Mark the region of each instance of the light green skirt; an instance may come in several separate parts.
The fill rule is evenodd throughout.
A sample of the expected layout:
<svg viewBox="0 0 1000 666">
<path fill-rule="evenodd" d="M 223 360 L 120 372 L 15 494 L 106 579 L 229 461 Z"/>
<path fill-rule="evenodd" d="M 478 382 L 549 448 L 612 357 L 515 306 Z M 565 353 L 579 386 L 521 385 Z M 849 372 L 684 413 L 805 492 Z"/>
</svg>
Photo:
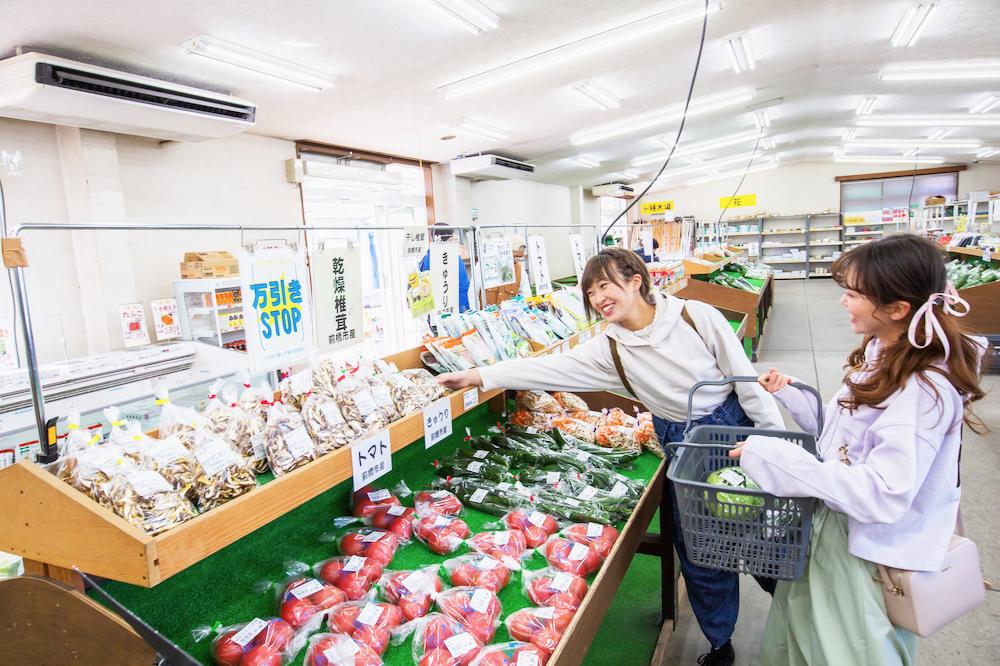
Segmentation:
<svg viewBox="0 0 1000 666">
<path fill-rule="evenodd" d="M 878 573 L 875 565 L 848 553 L 847 517 L 819 503 L 813 517 L 809 556 L 802 579 L 792 582 L 778 582 L 762 642 L 761 666 L 795 665 L 824 666 L 912 666 L 916 655 L 916 635 L 891 625 L 886 613 L 881 585 L 871 578 Z"/>
</svg>

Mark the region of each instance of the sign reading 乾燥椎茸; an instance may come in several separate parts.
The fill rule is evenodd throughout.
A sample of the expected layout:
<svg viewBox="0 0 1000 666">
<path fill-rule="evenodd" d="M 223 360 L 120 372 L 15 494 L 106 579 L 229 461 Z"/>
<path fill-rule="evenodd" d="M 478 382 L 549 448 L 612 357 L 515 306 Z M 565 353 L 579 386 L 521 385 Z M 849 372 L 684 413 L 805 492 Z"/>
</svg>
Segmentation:
<svg viewBox="0 0 1000 666">
<path fill-rule="evenodd" d="M 756 194 L 745 194 L 731 197 L 724 197 L 720 198 L 720 208 L 724 209 L 729 208 L 751 207 L 757 205 Z"/>
<path fill-rule="evenodd" d="M 452 243 L 433 243 L 430 247 L 430 264 L 434 298 L 434 310 L 439 313 L 459 311 L 459 294 L 460 276 L 459 271 L 465 269 L 461 265 L 462 259 L 459 245 Z"/>
<path fill-rule="evenodd" d="M 299 254 L 287 248 L 281 249 L 276 248 L 243 253 L 240 258 L 240 274 L 247 349 L 252 371 L 259 372 L 292 365 L 305 360 L 309 352 L 311 332 L 308 297 L 306 290 L 304 262 Z"/>
<path fill-rule="evenodd" d="M 648 215 L 661 214 L 673 210 L 674 204 L 674 200 L 668 200 L 664 201 L 647 202 L 640 205 L 640 215 Z"/>
<path fill-rule="evenodd" d="M 355 247 L 328 247 L 313 253 L 312 259 L 317 345 L 326 350 L 358 343 L 363 340 L 363 307 L 361 281 L 360 250 Z"/>
</svg>

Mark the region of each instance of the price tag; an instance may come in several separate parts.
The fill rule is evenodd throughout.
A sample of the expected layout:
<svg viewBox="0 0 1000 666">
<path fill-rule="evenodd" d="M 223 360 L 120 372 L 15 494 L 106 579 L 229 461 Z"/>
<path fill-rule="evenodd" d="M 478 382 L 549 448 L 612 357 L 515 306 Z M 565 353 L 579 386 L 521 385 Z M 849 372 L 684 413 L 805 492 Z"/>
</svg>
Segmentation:
<svg viewBox="0 0 1000 666">
<path fill-rule="evenodd" d="M 554 617 L 555 607 L 541 607 L 536 609 L 535 609 L 533 614 L 540 619 L 551 619 Z"/>
<path fill-rule="evenodd" d="M 483 556 L 473 565 L 477 568 L 481 570 L 491 570 L 495 568 L 500 565 L 499 561 L 489 556 Z"/>
<path fill-rule="evenodd" d="M 463 397 L 463 411 L 468 411 L 478 406 L 479 402 L 478 389 L 473 388 L 466 391 Z"/>
<path fill-rule="evenodd" d="M 492 595 L 489 591 L 483 588 L 477 588 L 471 598 L 469 603 L 471 608 L 477 612 L 484 613 L 488 610 Z"/>
<path fill-rule="evenodd" d="M 484 467 L 484 463 L 475 461 L 471 462 L 467 465 L 467 470 L 473 473 L 479 473 L 482 469 Z"/>
<path fill-rule="evenodd" d="M 452 422 L 451 401 L 449 397 L 444 397 L 432 403 L 423 409 L 424 434 L 425 448 L 429 448 L 452 434 Z"/>
<path fill-rule="evenodd" d="M 567 557 L 572 561 L 578 561 L 583 560 L 589 551 L 588 547 L 582 544 L 576 543 L 572 548 Z"/>
<path fill-rule="evenodd" d="M 573 578 L 570 573 L 559 571 L 552 578 L 549 586 L 554 590 L 562 592 L 566 592 L 568 590 Z"/>
<path fill-rule="evenodd" d="M 334 402 L 330 401 L 320 405 L 320 411 L 328 426 L 335 426 L 343 424 L 345 421 L 337 405 Z"/>
<path fill-rule="evenodd" d="M 533 511 L 528 518 L 528 522 L 537 527 L 541 528 L 546 521 L 547 516 L 545 514 L 538 511 Z"/>
<path fill-rule="evenodd" d="M 470 498 L 470 502 L 475 503 L 480 503 L 484 500 L 488 493 L 486 489 L 481 488 L 476 490 Z"/>
<path fill-rule="evenodd" d="M 224 471 L 227 467 L 235 462 L 235 455 L 225 442 L 218 440 L 214 441 L 196 450 L 195 455 L 206 476 L 212 478 Z"/>
<path fill-rule="evenodd" d="M 357 621 L 358 623 L 371 626 L 375 624 L 382 615 L 383 609 L 381 606 L 370 603 L 365 605 L 357 617 Z"/>
<path fill-rule="evenodd" d="M 991 247 L 985 246 L 982 250 L 982 257 L 985 262 L 990 262 L 992 257 L 991 252 Z"/>
<path fill-rule="evenodd" d="M 437 528 L 443 527 L 448 525 L 453 521 L 447 517 L 442 515 L 438 515 L 435 520 L 432 527 Z"/>
<path fill-rule="evenodd" d="M 505 546 L 509 543 L 510 539 L 510 531 L 504 531 L 502 532 L 494 532 L 493 538 L 495 545 L 501 547 Z"/>
<path fill-rule="evenodd" d="M 580 502 L 574 498 L 568 497 L 563 498 L 564 503 L 572 507 L 577 508 L 580 506 Z"/>
<path fill-rule="evenodd" d="M 540 661 L 538 655 L 530 652 L 519 652 L 517 655 L 517 659 L 514 666 L 540 666 Z"/>
<path fill-rule="evenodd" d="M 323 654 L 327 659 L 330 664 L 337 664 L 342 663 L 345 658 L 349 659 L 358 653 L 361 648 L 353 639 L 344 634 L 334 635 L 335 645 L 323 651 Z"/>
<path fill-rule="evenodd" d="M 587 538 L 594 538 L 599 537 L 603 534 L 604 530 L 603 526 L 597 523 L 590 522 L 587 526 Z"/>
<path fill-rule="evenodd" d="M 534 426 L 530 426 L 525 429 L 529 434 L 537 434 L 538 432 L 537 428 L 533 427 Z"/>
<path fill-rule="evenodd" d="M 342 571 L 350 573 L 358 572 L 365 564 L 366 558 L 359 556 L 350 556 L 344 565 Z"/>
<path fill-rule="evenodd" d="M 477 450 L 473 453 L 473 457 L 481 460 L 487 458 L 489 454 L 489 450 L 482 449 L 481 450 Z"/>
<path fill-rule="evenodd" d="M 308 434 L 305 428 L 301 426 L 285 434 L 284 438 L 287 449 L 295 459 L 312 456 L 315 450 L 315 446 Z"/>
<path fill-rule="evenodd" d="M 353 479 L 353 489 L 357 491 L 391 471 L 392 467 L 390 438 L 387 430 L 383 430 L 368 439 L 351 443 L 351 448 Z"/>
<path fill-rule="evenodd" d="M 504 491 L 508 490 L 512 488 L 511 484 L 507 482 L 501 482 L 496 485 L 497 490 Z"/>
<path fill-rule="evenodd" d="M 390 499 L 391 493 L 386 489 L 380 489 L 380 490 L 368 492 L 367 496 L 370 502 L 381 502 Z"/>
<path fill-rule="evenodd" d="M 550 485 L 554 485 L 560 481 L 560 472 L 555 471 L 551 471 L 546 473 L 546 483 Z"/>
<path fill-rule="evenodd" d="M 453 658 L 457 659 L 477 647 L 476 640 L 468 633 L 462 633 L 450 637 L 444 640 L 444 645 Z"/>
<path fill-rule="evenodd" d="M 406 511 L 406 507 L 399 505 L 393 505 L 386 510 L 388 514 L 396 517 L 403 516 Z"/>
<path fill-rule="evenodd" d="M 264 439 L 262 434 L 251 435 L 251 443 L 255 462 L 266 458 L 266 452 L 264 446 Z"/>
<path fill-rule="evenodd" d="M 411 593 L 424 589 L 427 585 L 427 578 L 421 571 L 415 571 L 405 577 L 402 581 L 402 586 Z"/>
<path fill-rule="evenodd" d="M 376 410 L 376 405 L 371 392 L 366 388 L 362 388 L 354 393 L 351 397 L 362 418 L 366 417 Z"/>
<path fill-rule="evenodd" d="M 289 387 L 294 395 L 300 395 L 309 392 L 313 387 L 312 371 L 308 369 L 292 375 L 289 379 Z"/>
<path fill-rule="evenodd" d="M 310 579 L 305 582 L 291 589 L 290 594 L 296 598 L 302 600 L 315 593 L 324 589 L 324 585 L 315 579 Z"/>
<path fill-rule="evenodd" d="M 362 539 L 362 543 L 372 543 L 378 541 L 386 535 L 386 532 L 380 531 L 375 531 L 365 535 Z"/>
<path fill-rule="evenodd" d="M 160 441 L 152 448 L 152 455 L 155 459 L 158 465 L 165 466 L 185 457 L 188 455 L 188 451 L 180 441 L 175 438 L 168 438 Z"/>
<path fill-rule="evenodd" d="M 627 492 L 627 487 L 623 484 L 617 481 L 613 488 L 609 492 L 610 496 L 616 498 L 620 498 L 625 496 Z"/>
<path fill-rule="evenodd" d="M 446 490 L 439 490 L 429 495 L 434 499 L 440 500 L 448 497 L 451 493 Z"/>
<path fill-rule="evenodd" d="M 242 629 L 232 636 L 230 640 L 243 648 L 264 629 L 267 627 L 267 622 L 259 618 L 255 618 Z"/>
<path fill-rule="evenodd" d="M 172 489 L 171 485 L 158 473 L 154 471 L 144 470 L 128 473 L 126 478 L 135 492 L 144 498 L 148 498 L 158 493 L 170 492 Z"/>
<path fill-rule="evenodd" d="M 587 485 L 579 494 L 579 499 L 584 500 L 584 501 L 593 499 L 597 495 L 598 489 L 592 486 Z"/>
</svg>

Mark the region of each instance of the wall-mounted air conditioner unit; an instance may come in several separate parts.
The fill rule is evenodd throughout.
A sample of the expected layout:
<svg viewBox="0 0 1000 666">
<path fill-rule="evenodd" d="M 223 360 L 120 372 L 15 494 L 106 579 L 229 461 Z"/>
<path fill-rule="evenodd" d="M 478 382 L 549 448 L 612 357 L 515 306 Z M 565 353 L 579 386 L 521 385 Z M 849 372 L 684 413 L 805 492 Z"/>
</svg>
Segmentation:
<svg viewBox="0 0 1000 666">
<path fill-rule="evenodd" d="M 634 190 L 632 187 L 618 183 L 611 183 L 593 187 L 591 191 L 594 197 L 614 197 L 628 199 L 634 198 Z"/>
<path fill-rule="evenodd" d="M 200 141 L 228 136 L 254 127 L 255 105 L 248 101 L 221 94 L 150 78 L 31 52 L 0 61 L 0 116 L 39 122 L 179 141 Z"/>
<path fill-rule="evenodd" d="M 493 154 L 482 155 L 456 158 L 450 162 L 451 171 L 453 175 L 466 177 L 475 180 L 499 180 L 530 177 L 534 172 L 534 165 Z"/>
</svg>

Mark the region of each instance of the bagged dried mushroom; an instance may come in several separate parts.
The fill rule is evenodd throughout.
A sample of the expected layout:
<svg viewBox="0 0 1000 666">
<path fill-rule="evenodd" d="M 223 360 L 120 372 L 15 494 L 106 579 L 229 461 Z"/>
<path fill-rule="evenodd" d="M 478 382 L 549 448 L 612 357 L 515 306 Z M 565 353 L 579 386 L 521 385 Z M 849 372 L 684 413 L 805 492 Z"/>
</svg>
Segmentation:
<svg viewBox="0 0 1000 666">
<path fill-rule="evenodd" d="M 212 432 L 222 437 L 236 449 L 249 463 L 250 468 L 256 475 L 267 471 L 266 461 L 261 445 L 255 445 L 254 435 L 263 435 L 263 422 L 254 427 L 254 416 L 240 408 L 238 401 L 227 404 L 220 396 L 221 381 L 215 383 L 209 393 L 209 400 L 205 410 L 207 428 Z"/>
<path fill-rule="evenodd" d="M 387 376 L 378 374 L 369 376 L 365 380 L 370 389 L 372 397 L 378 410 L 387 423 L 391 423 L 399 419 L 401 415 L 394 401 L 392 393 L 386 381 Z"/>
<path fill-rule="evenodd" d="M 142 465 L 142 457 L 139 449 L 140 441 L 136 439 L 124 429 L 128 423 L 120 418 L 120 410 L 116 407 L 111 406 L 103 410 L 103 414 L 110 424 L 110 429 L 107 438 L 107 442 L 115 445 L 121 448 L 127 460 L 132 463 L 138 465 Z"/>
<path fill-rule="evenodd" d="M 336 365 L 332 358 L 327 357 L 321 359 L 312 369 L 312 383 L 314 392 L 321 392 L 332 397 L 335 394 L 338 381 L 343 373 Z"/>
<path fill-rule="evenodd" d="M 112 510 L 127 521 L 150 534 L 158 533 L 182 523 L 196 515 L 195 507 L 159 473 L 133 466 L 125 468 L 105 484 L 105 492 L 109 499 Z"/>
<path fill-rule="evenodd" d="M 143 440 L 141 447 L 143 455 L 148 467 L 162 476 L 183 496 L 189 500 L 194 501 L 197 496 L 195 491 L 196 465 L 194 455 L 188 448 L 184 446 L 179 437 L 173 436 L 166 438 L 156 439 L 140 433 Z"/>
<path fill-rule="evenodd" d="M 382 429 L 389 423 L 377 405 L 370 389 L 367 384 L 354 377 L 342 377 L 337 384 L 334 396 L 346 421 L 361 423 L 366 432 Z"/>
<path fill-rule="evenodd" d="M 112 502 L 107 493 L 107 483 L 117 474 L 125 469 L 134 467 L 134 463 L 127 461 L 121 448 L 115 445 L 106 443 L 95 443 L 86 446 L 61 461 L 57 476 L 77 490 L 86 494 L 103 506 L 112 508 Z"/>
<path fill-rule="evenodd" d="M 162 439 L 175 435 L 179 437 L 184 445 L 190 449 L 194 446 L 194 432 L 202 422 L 202 418 L 194 409 L 178 406 L 171 402 L 167 389 L 162 387 L 156 391 L 156 399 L 155 404 L 161 407 L 158 425 L 158 434 Z"/>
<path fill-rule="evenodd" d="M 419 411 L 432 402 L 425 394 L 412 380 L 400 373 L 385 376 L 385 384 L 400 415 L 408 415 Z"/>
<path fill-rule="evenodd" d="M 244 494 L 256 487 L 256 481 L 245 460 L 222 438 L 209 432 L 206 428 L 201 428 L 196 431 L 194 453 L 196 474 L 194 487 L 198 505 L 202 511 L 206 511 Z"/>
<path fill-rule="evenodd" d="M 423 368 L 403 369 L 400 374 L 413 382 L 424 395 L 429 402 L 433 401 L 445 395 L 446 391 L 445 387 L 437 382 L 434 376 L 427 370 Z"/>
<path fill-rule="evenodd" d="M 553 414 L 562 414 L 564 410 L 560 404 L 548 392 L 537 390 L 524 390 L 516 392 L 515 397 L 516 404 L 519 408 L 534 412 L 541 412 Z"/>
<path fill-rule="evenodd" d="M 315 459 L 317 454 L 315 446 L 306 429 L 300 414 L 282 403 L 277 403 L 268 408 L 268 419 L 264 434 L 264 448 L 268 463 L 275 476 L 283 475 Z"/>
<path fill-rule="evenodd" d="M 323 455 L 332 451 L 346 446 L 358 439 L 365 433 L 365 428 L 361 422 L 345 420 L 335 400 L 323 393 L 313 391 L 306 399 L 302 407 L 301 416 L 309 433 L 316 444 L 317 456 Z"/>
<path fill-rule="evenodd" d="M 313 385 L 312 370 L 308 368 L 307 369 L 291 375 L 280 382 L 279 387 L 281 401 L 297 411 L 301 411 L 303 405 L 310 392 L 313 390 Z"/>
</svg>

